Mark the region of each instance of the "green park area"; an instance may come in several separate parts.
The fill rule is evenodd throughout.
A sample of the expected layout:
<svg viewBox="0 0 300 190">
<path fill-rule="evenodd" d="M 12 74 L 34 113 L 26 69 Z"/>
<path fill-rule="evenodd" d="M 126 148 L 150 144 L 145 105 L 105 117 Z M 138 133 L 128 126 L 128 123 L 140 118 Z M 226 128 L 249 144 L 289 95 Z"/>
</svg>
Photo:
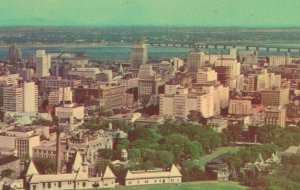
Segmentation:
<svg viewBox="0 0 300 190">
<path fill-rule="evenodd" d="M 194 159 L 194 163 L 198 165 L 203 171 L 205 167 L 205 165 L 208 161 L 209 162 L 215 158 L 216 158 L 227 153 L 236 153 L 240 150 L 239 149 L 238 147 L 221 147 L 217 149 L 210 154 L 207 154 L 201 157 L 199 158 L 201 159 L 195 160 Z"/>
<path fill-rule="evenodd" d="M 122 186 L 123 187 L 118 187 L 115 189 L 126 190 L 174 190 L 243 190 L 247 188 L 243 186 L 241 186 L 237 183 L 233 182 L 227 182 L 207 181 L 202 181 L 200 182 L 196 182 L 177 184 L 171 184 L 155 185 L 135 186 L 126 187 Z"/>
</svg>

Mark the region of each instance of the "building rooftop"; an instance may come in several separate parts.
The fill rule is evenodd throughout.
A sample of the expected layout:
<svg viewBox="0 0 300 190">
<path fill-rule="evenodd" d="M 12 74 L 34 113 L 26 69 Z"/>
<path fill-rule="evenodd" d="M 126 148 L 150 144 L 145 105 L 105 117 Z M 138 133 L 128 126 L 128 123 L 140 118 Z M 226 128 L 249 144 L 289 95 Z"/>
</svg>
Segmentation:
<svg viewBox="0 0 300 190">
<path fill-rule="evenodd" d="M 1 157 L 0 160 L 0 166 L 1 166 L 14 161 L 19 160 L 19 158 L 15 156 L 10 155 L 10 156 Z"/>
</svg>

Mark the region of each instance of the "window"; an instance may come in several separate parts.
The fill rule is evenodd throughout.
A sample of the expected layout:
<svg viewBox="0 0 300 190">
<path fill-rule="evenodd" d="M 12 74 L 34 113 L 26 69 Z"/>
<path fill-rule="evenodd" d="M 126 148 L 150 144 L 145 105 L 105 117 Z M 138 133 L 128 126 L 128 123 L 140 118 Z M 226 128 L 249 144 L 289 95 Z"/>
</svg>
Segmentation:
<svg viewBox="0 0 300 190">
<path fill-rule="evenodd" d="M 58 187 L 61 188 L 62 183 L 60 182 L 58 182 Z"/>
<path fill-rule="evenodd" d="M 45 189 L 46 187 L 46 183 L 43 182 L 42 184 L 42 188 Z"/>
<path fill-rule="evenodd" d="M 86 182 L 83 182 L 82 185 L 84 187 L 86 187 Z"/>
<path fill-rule="evenodd" d="M 33 190 L 36 190 L 36 185 L 31 186 L 33 187 Z"/>
<path fill-rule="evenodd" d="M 52 183 L 48 182 L 48 188 L 51 189 L 51 184 Z"/>
</svg>

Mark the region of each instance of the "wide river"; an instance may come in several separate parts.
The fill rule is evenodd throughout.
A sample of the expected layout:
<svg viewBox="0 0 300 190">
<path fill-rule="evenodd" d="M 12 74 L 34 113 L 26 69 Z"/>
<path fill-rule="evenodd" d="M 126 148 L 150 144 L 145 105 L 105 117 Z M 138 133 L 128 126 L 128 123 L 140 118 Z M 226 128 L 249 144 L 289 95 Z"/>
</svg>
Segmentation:
<svg viewBox="0 0 300 190">
<path fill-rule="evenodd" d="M 104 46 L 102 47 L 96 47 L 74 48 L 52 48 L 54 47 L 47 48 L 43 48 L 48 52 L 60 52 L 63 50 L 67 52 L 78 52 L 82 51 L 87 53 L 88 57 L 95 59 L 104 60 L 117 59 L 130 60 L 131 46 Z M 156 46 L 148 46 L 148 56 L 151 58 L 163 58 L 182 57 L 186 57 L 188 51 L 193 50 L 193 48 L 181 47 L 176 47 L 168 46 L 170 47 L 160 46 L 162 47 Z M 30 58 L 38 48 L 22 48 L 22 54 L 23 58 Z M 4 61 L 7 57 L 7 48 L 0 48 L 0 59 Z M 203 51 L 207 52 L 207 54 L 209 50 L 212 53 L 220 53 L 222 50 L 224 54 L 228 53 L 228 50 L 224 50 L 220 48 L 221 49 L 204 49 Z M 267 52 L 263 49 L 264 50 L 260 50 L 259 55 L 273 55 L 278 53 L 274 51 Z M 299 55 L 299 51 L 294 51 L 296 52 L 292 52 L 293 55 Z M 282 51 L 278 54 L 284 54 L 284 51 Z"/>
</svg>

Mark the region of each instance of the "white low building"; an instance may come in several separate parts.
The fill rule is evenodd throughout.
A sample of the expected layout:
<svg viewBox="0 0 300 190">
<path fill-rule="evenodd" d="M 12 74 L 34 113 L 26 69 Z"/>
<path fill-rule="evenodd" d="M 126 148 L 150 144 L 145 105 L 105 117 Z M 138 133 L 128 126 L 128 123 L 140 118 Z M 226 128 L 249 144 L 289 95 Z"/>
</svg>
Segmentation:
<svg viewBox="0 0 300 190">
<path fill-rule="evenodd" d="M 78 105 L 76 105 L 72 103 L 68 104 L 67 103 L 63 105 L 55 108 L 55 116 L 56 116 L 60 119 L 70 119 L 70 120 L 74 119 L 75 118 L 79 120 L 83 120 L 84 116 L 84 106 Z M 69 122 L 72 123 L 71 121 Z"/>
<path fill-rule="evenodd" d="M 88 172 L 88 163 L 82 160 L 80 154 L 76 154 L 76 158 L 74 160 L 73 167 L 74 169 L 72 173 L 52 174 L 45 174 L 43 175 L 39 173 L 35 166 L 33 162 L 30 162 L 26 174 L 26 184 L 29 190 L 38 190 L 42 189 L 49 190 L 55 190 L 62 189 L 66 190 L 70 189 L 74 190 L 79 189 L 83 189 L 106 188 L 111 188 L 115 187 L 115 176 L 109 167 L 107 166 L 105 170 L 101 176 L 97 177 L 89 177 Z"/>
<path fill-rule="evenodd" d="M 147 185 L 154 184 L 177 183 L 181 183 L 182 181 L 182 176 L 177 167 L 173 164 L 170 169 L 166 169 L 166 170 L 162 169 L 148 170 L 140 170 L 134 171 L 128 170 L 123 173 L 124 174 L 120 176 L 120 184 L 127 186 L 136 185 Z"/>
</svg>

